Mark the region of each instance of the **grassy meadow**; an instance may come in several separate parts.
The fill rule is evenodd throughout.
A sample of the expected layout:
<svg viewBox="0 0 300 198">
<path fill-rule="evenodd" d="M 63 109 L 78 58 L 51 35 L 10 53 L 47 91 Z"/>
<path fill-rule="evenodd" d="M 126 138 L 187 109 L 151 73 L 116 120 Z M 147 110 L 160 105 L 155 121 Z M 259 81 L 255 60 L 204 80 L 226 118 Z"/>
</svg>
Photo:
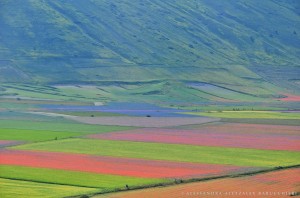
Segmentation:
<svg viewBox="0 0 300 198">
<path fill-rule="evenodd" d="M 0 165 L 0 177 L 5 178 L 39 182 L 44 183 L 55 184 L 68 185 L 80 187 L 97 188 L 101 191 L 112 190 L 117 188 L 124 189 L 126 184 L 132 187 L 134 186 L 147 185 L 164 182 L 166 182 L 169 180 L 161 179 L 153 179 L 133 177 L 120 176 L 116 175 L 100 174 L 73 171 L 59 170 L 55 169 L 37 168 L 17 166 Z"/>
<path fill-rule="evenodd" d="M 63 122 L 65 121 L 59 122 L 53 121 L 49 122 L 45 121 L 39 121 L 29 120 L 31 121 L 23 120 L 6 120 L 2 119 L 4 120 L 0 120 L 0 128 L 3 129 L 20 129 L 20 131 L 25 130 L 34 130 L 32 131 L 39 130 L 43 130 L 57 132 L 70 132 L 72 133 L 77 132 L 81 133 L 80 132 L 88 134 L 95 133 L 99 133 L 115 131 L 132 129 L 134 127 L 116 126 L 92 125 L 73 122 Z"/>
<path fill-rule="evenodd" d="M 95 192 L 99 189 L 92 188 L 82 187 L 77 187 L 65 185 L 61 185 L 44 183 L 25 181 L 18 180 L 4 179 L 0 178 L 0 196 L 6 198 L 14 198 L 19 197 L 17 198 L 34 197 L 53 198 L 62 197 L 91 193 Z"/>
<path fill-rule="evenodd" d="M 0 139 L 3 140 L 8 140 L 27 141 L 33 141 L 33 142 L 50 140 L 54 140 L 81 136 L 87 134 L 83 132 L 66 132 L 39 130 L 10 129 L 6 129 L 0 128 Z"/>
<path fill-rule="evenodd" d="M 209 112 L 197 112 L 187 113 L 189 114 L 203 116 L 211 117 L 224 118 L 231 118 L 244 119 L 242 118 L 249 119 L 249 118 L 256 119 L 291 119 L 300 120 L 300 114 L 298 113 L 292 113 L 288 112 L 288 113 L 283 112 L 263 111 L 216 111 L 211 111 Z"/>
</svg>

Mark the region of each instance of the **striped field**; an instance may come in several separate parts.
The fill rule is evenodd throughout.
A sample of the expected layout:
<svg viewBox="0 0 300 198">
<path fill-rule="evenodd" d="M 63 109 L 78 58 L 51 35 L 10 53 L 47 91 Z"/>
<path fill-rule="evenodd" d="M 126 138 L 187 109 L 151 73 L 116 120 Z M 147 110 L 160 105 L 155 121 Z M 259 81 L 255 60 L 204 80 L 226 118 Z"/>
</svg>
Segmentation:
<svg viewBox="0 0 300 198">
<path fill-rule="evenodd" d="M 0 174 L 2 197 L 28 197 L 29 193 L 33 197 L 59 197 L 75 195 L 114 192 L 128 189 L 174 184 L 181 180 L 185 181 L 196 179 L 213 178 L 223 176 L 234 176 L 238 174 L 247 174 L 277 168 L 298 165 L 300 160 L 299 144 L 300 138 L 300 126 L 236 123 L 227 123 L 218 119 L 198 119 L 205 122 L 191 122 L 193 125 L 177 126 L 179 117 L 171 118 L 172 122 L 162 125 L 167 127 L 153 127 L 151 123 L 151 128 L 138 128 L 130 126 L 103 126 L 98 123 L 84 124 L 66 120 L 42 121 L 8 120 L 0 120 L 0 141 L 1 147 Z M 236 190 L 234 186 L 243 185 L 248 186 L 244 182 L 249 180 L 249 185 L 245 190 L 252 190 L 257 192 L 263 188 L 285 190 L 294 190 L 297 183 L 293 176 L 288 173 L 291 183 L 286 183 L 280 175 L 265 174 L 267 179 L 258 176 L 248 177 L 245 181 L 241 178 L 223 179 L 207 182 L 180 185 L 175 187 L 161 188 L 162 192 L 155 189 L 122 194 L 115 194 L 111 196 L 132 197 L 166 197 L 167 193 L 173 197 L 190 196 L 184 192 L 192 192 L 196 189 L 213 189 L 215 185 L 220 187 L 214 190 L 222 192 L 226 189 Z M 145 123 L 138 123 L 142 120 L 129 117 L 134 126 L 147 124 L 152 120 L 144 117 Z M 108 119 L 121 119 L 120 123 L 127 120 L 120 116 Z M 156 124 L 160 126 L 163 119 L 159 118 Z M 273 183 L 272 179 L 280 184 L 266 185 Z M 283 120 L 278 117 L 272 120 Z M 77 119 L 91 119 L 88 117 L 82 118 Z M 260 116 L 267 116 L 263 112 Z M 106 118 L 99 117 L 94 120 Z M 20 196 L 24 189 L 24 195 Z"/>
<path fill-rule="evenodd" d="M 73 139 L 69 139 L 47 142 L 43 142 L 12 147 L 13 149 L 24 150 L 34 150 L 59 152 L 87 154 L 105 156 L 126 157 L 131 158 L 150 159 L 163 160 L 187 162 L 203 163 L 220 164 L 242 166 L 267 167 L 286 166 L 297 164 L 300 160 L 300 153 L 293 151 L 282 151 L 264 150 L 239 148 L 219 147 L 198 146 L 174 144 L 149 143 L 122 141 L 100 140 L 74 138 Z"/>
<path fill-rule="evenodd" d="M 95 188 L 77 187 L 65 185 L 50 184 L 44 183 L 15 180 L 5 179 L 0 178 L 0 197 L 9 198 L 17 198 L 34 197 L 53 198 L 70 196 L 97 192 L 98 189 Z"/>
<path fill-rule="evenodd" d="M 277 135 L 275 132 L 271 133 L 264 131 L 260 133 L 253 133 L 249 130 L 238 131 L 230 130 L 226 131 L 226 124 L 223 131 L 221 125 L 218 130 L 209 127 L 204 127 L 199 130 L 168 129 L 147 128 L 143 129 L 139 129 L 116 132 L 89 135 L 87 137 L 95 139 L 115 140 L 119 140 L 139 142 L 156 142 L 161 143 L 182 144 L 204 146 L 213 146 L 226 147 L 245 148 L 263 149 L 272 150 L 279 150 L 300 151 L 300 138 L 292 134 L 288 134 L 289 131 L 281 131 Z"/>
<path fill-rule="evenodd" d="M 155 160 L 149 160 L 129 158 L 121 158 L 106 156 L 96 156 L 83 154 L 61 153 L 42 152 L 32 151 L 2 150 L 4 151 L 0 151 L 1 159 L 1 164 L 43 168 L 77 171 L 99 174 L 107 174 L 147 178 L 196 178 L 237 173 L 259 170 L 259 168 L 224 165 L 178 162 Z"/>
</svg>

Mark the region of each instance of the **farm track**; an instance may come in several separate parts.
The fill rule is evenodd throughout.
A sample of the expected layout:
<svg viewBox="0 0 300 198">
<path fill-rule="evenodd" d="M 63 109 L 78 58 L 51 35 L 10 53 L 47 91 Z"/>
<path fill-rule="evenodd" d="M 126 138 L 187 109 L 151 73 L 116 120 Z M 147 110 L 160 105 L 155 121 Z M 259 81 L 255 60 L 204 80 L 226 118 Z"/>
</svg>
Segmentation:
<svg viewBox="0 0 300 198">
<path fill-rule="evenodd" d="M 81 185 L 69 184 L 65 184 L 53 182 L 37 181 L 38 180 L 22 179 L 17 178 L 5 177 L 1 176 L 0 178 L 5 179 L 13 180 L 18 181 L 25 181 L 37 183 L 48 184 L 52 184 L 66 186 L 82 187 L 92 188 L 89 186 Z M 100 187 L 99 189 L 101 189 Z"/>
<path fill-rule="evenodd" d="M 218 180 L 218 179 L 235 178 L 241 178 L 249 176 L 262 175 L 268 173 L 281 171 L 291 169 L 296 169 L 300 168 L 300 163 L 296 165 L 289 166 L 283 167 L 279 167 L 271 168 L 263 170 L 249 172 L 245 173 L 237 174 L 233 174 L 221 176 L 204 178 L 198 179 L 197 178 L 184 180 L 176 181 L 168 183 L 162 183 L 154 185 L 143 186 L 134 188 L 126 189 L 120 189 L 117 191 L 108 191 L 90 194 L 89 196 L 103 195 L 109 193 L 131 191 L 142 189 L 148 189 L 158 187 L 163 187 L 174 186 L 184 184 L 200 182 Z M 70 196 L 67 198 L 80 198 L 81 194 L 80 196 Z"/>
</svg>

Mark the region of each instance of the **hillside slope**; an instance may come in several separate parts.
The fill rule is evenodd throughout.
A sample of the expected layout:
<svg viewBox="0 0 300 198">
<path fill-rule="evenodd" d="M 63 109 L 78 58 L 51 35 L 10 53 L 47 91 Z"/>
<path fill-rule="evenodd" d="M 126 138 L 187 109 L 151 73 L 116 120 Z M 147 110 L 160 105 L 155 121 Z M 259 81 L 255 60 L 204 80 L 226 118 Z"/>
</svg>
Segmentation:
<svg viewBox="0 0 300 198">
<path fill-rule="evenodd" d="M 187 82 L 204 82 L 241 92 L 256 95 L 273 95 L 281 92 L 282 88 L 288 88 L 292 91 L 299 92 L 299 82 L 300 64 L 299 54 L 300 34 L 299 1 L 295 0 L 278 1 L 269 0 L 263 1 L 255 0 L 251 1 L 233 0 L 224 1 L 196 0 L 187 1 L 183 0 L 169 0 L 165 1 L 151 0 L 110 1 L 84 0 L 55 1 L 49 0 L 1 0 L 0 5 L 0 82 L 14 82 L 48 84 L 55 84 L 115 82 L 146 82 L 153 81 L 162 82 L 172 80 Z"/>
</svg>

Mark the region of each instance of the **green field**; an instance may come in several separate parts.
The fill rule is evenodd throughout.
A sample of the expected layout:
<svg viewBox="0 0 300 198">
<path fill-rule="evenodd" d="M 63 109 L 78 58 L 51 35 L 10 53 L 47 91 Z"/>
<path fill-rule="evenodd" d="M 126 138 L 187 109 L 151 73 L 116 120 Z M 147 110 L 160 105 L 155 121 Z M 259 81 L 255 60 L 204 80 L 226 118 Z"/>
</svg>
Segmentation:
<svg viewBox="0 0 300 198">
<path fill-rule="evenodd" d="M 224 111 L 220 112 L 216 111 L 212 111 L 210 112 L 189 112 L 188 114 L 204 116 L 222 118 L 246 118 L 265 119 L 300 119 L 300 113 L 286 113 L 280 112 L 260 111 Z"/>
<path fill-rule="evenodd" d="M 299 120 L 295 119 L 264 119 L 246 118 L 222 118 L 221 121 L 223 122 L 236 123 L 240 123 L 257 124 L 261 124 L 278 125 L 286 125 L 295 126 L 299 126 Z"/>
<path fill-rule="evenodd" d="M 3 198 L 24 198 L 33 197 L 50 198 L 64 197 L 66 196 L 77 195 L 94 192 L 98 189 L 82 187 L 78 187 L 63 185 L 49 184 L 33 182 L 4 179 L 0 178 L 0 197 Z"/>
<path fill-rule="evenodd" d="M 86 124 L 81 124 L 74 122 L 53 122 L 39 121 L 11 120 L 0 120 L 0 128 L 5 129 L 5 128 L 14 129 L 21 129 L 42 130 L 70 132 L 76 132 L 95 133 L 99 133 L 115 131 L 132 129 L 134 127 L 113 126 L 92 125 Z"/>
<path fill-rule="evenodd" d="M 82 187 L 87 187 L 98 188 L 102 191 L 107 190 L 111 190 L 117 188 L 125 188 L 126 184 L 132 187 L 135 186 L 146 185 L 164 182 L 166 182 L 169 180 L 161 179 L 153 179 L 132 177 L 113 175 L 100 174 L 61 170 L 40 168 L 36 168 L 17 166 L 12 166 L 0 165 L 0 177 L 4 178 L 25 180 L 46 183 L 59 184 L 63 184 Z"/>
<path fill-rule="evenodd" d="M 194 162 L 218 164 L 224 164 L 242 166 L 275 167 L 273 166 L 285 166 L 298 164 L 300 160 L 300 152 L 279 151 L 233 148 L 215 147 L 169 144 L 119 141 L 98 140 L 88 139 L 67 139 L 57 141 L 36 143 L 11 147 L 15 149 L 28 150 L 34 150 L 53 151 L 60 152 L 81 153 L 97 155 L 114 156 L 123 157 L 167 160 L 187 162 Z"/>
<path fill-rule="evenodd" d="M 245 105 L 230 103 L 226 105 L 217 103 L 218 104 L 210 105 L 186 105 L 188 106 L 173 105 L 174 108 L 179 107 L 182 109 L 188 110 L 193 111 L 191 110 L 206 111 L 218 111 L 216 110 L 223 111 L 231 111 L 234 109 L 239 109 L 243 111 L 253 111 L 251 110 L 260 111 L 264 111 L 287 110 L 287 108 L 280 107 L 276 107 L 276 101 L 274 101 L 272 106 L 252 106 L 246 103 L 243 104 Z M 166 106 L 168 107 L 172 107 L 173 106 Z"/>
<path fill-rule="evenodd" d="M 1 129 L 0 127 L 0 140 L 9 140 L 28 141 L 42 141 L 58 139 L 73 137 L 77 137 L 85 134 L 87 133 L 79 132 L 59 132 L 55 131 L 37 130 L 32 130 L 12 129 Z"/>
</svg>

